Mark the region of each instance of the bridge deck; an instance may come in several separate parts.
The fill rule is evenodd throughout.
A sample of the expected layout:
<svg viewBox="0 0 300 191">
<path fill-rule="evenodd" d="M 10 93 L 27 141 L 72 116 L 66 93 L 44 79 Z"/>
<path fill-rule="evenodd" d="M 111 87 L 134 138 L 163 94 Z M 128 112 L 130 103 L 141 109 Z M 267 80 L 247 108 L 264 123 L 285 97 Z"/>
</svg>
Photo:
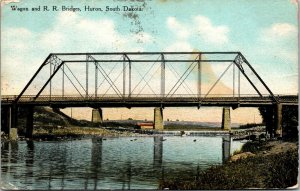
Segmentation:
<svg viewBox="0 0 300 191">
<path fill-rule="evenodd" d="M 112 96 L 95 97 L 61 96 L 41 96 L 34 100 L 34 96 L 24 96 L 20 98 L 17 104 L 21 106 L 31 105 L 38 106 L 72 107 L 162 107 L 177 107 L 220 106 L 234 106 L 238 105 L 241 107 L 257 107 L 265 105 L 271 105 L 277 103 L 269 96 L 265 96 L 261 97 L 257 96 L 231 97 L 197 97 L 184 96 L 168 97 L 157 97 L 149 95 L 147 96 L 141 96 L 137 97 L 133 95 L 132 96 L 120 97 Z M 298 105 L 298 96 L 278 96 L 278 101 L 283 104 L 288 105 Z M 1 106 L 11 105 L 15 99 L 16 96 L 1 96 Z"/>
</svg>

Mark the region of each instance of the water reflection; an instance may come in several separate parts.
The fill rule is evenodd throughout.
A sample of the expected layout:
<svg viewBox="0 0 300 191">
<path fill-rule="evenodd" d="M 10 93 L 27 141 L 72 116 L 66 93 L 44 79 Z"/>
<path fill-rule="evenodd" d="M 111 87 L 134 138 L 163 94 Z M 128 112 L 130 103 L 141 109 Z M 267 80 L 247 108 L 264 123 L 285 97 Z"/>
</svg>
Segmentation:
<svg viewBox="0 0 300 191">
<path fill-rule="evenodd" d="M 34 172 L 33 174 L 34 162 L 34 142 L 32 141 L 26 141 L 27 148 L 25 149 L 27 150 L 25 158 L 26 173 L 25 176 L 25 184 L 27 185 L 31 185 L 33 184 Z"/>
<path fill-rule="evenodd" d="M 1 161 L 2 181 L 11 183 L 22 189 L 86 189 L 92 190 L 103 189 L 142 189 L 148 188 L 153 189 L 157 188 L 159 180 L 164 178 L 165 175 L 170 175 L 179 171 L 196 173 L 197 168 L 203 169 L 215 164 L 220 164 L 229 158 L 232 144 L 236 145 L 238 143 L 231 143 L 231 137 L 170 137 L 155 136 L 157 137 L 121 138 L 100 138 L 81 140 L 54 142 L 32 142 L 34 141 L 7 142 L 3 143 L 1 151 Z"/>
<path fill-rule="evenodd" d="M 162 164 L 163 156 L 163 138 L 162 136 L 158 136 L 153 138 L 154 139 L 154 143 L 153 146 L 154 144 L 153 151 L 154 149 L 153 160 L 154 168 L 161 168 Z"/>
<path fill-rule="evenodd" d="M 222 157 L 223 163 L 229 160 L 230 155 L 231 139 L 230 135 L 226 135 L 228 136 L 223 136 L 222 139 Z"/>
<path fill-rule="evenodd" d="M 92 141 L 92 146 L 91 159 L 92 169 L 91 167 L 92 176 L 90 177 L 93 181 L 94 185 L 93 189 L 95 190 L 97 189 L 98 179 L 100 178 L 99 174 L 101 173 L 102 157 L 102 151 L 103 139 L 101 138 L 93 138 Z M 87 190 L 88 180 L 88 176 L 86 176 L 85 190 L 86 188 Z"/>
</svg>

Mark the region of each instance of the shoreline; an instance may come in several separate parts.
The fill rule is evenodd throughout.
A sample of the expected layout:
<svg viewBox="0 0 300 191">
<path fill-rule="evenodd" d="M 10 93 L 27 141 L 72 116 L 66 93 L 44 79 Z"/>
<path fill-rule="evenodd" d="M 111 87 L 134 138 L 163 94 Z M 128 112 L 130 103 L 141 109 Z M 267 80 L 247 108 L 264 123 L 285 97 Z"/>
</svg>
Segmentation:
<svg viewBox="0 0 300 191">
<path fill-rule="evenodd" d="M 197 131 L 193 130 L 185 130 L 183 127 L 182 130 L 165 130 L 143 129 L 139 129 L 119 127 L 82 127 L 78 126 L 64 127 L 40 127 L 34 129 L 32 138 L 26 138 L 22 135 L 18 136 L 17 140 L 29 140 L 48 141 L 80 139 L 86 138 L 109 137 L 128 137 L 161 136 L 231 136 L 235 140 L 249 140 L 249 136 L 257 137 L 260 133 L 257 129 L 253 129 L 244 130 L 246 129 L 227 131 L 214 129 L 212 130 L 206 130 L 209 128 L 198 129 Z M 7 135 L 3 134 L 1 136 L 1 141 L 10 141 Z"/>
<path fill-rule="evenodd" d="M 252 127 L 248 129 L 238 129 L 234 123 L 231 132 L 221 130 L 218 123 L 214 122 L 201 122 L 179 121 L 165 121 L 165 126 L 163 130 L 146 129 L 142 129 L 137 124 L 144 121 L 142 120 L 135 120 L 131 119 L 125 120 L 106 120 L 101 123 L 95 123 L 84 120 L 78 120 L 71 117 L 58 110 L 45 107 L 36 107 L 34 115 L 33 139 L 43 140 L 47 139 L 57 140 L 57 137 L 61 137 L 69 139 L 82 137 L 86 136 L 109 137 L 134 136 L 140 136 L 157 134 L 181 136 L 192 135 L 201 135 L 205 136 L 214 135 L 225 135 L 229 134 L 235 137 L 237 136 L 246 138 L 250 135 L 248 132 L 257 127 Z M 17 126 L 19 138 L 24 139 L 26 128 L 26 123 L 25 116 L 21 115 Z M 1 140 L 8 140 L 8 136 L 1 133 Z M 259 126 L 261 124 L 255 124 Z"/>
<path fill-rule="evenodd" d="M 175 175 L 173 177 L 166 180 L 161 180 L 160 183 L 159 189 L 182 190 L 211 190 L 209 189 L 217 190 L 221 189 L 225 190 L 242 189 L 283 189 L 291 187 L 295 188 L 299 188 L 297 183 L 298 179 L 298 141 L 294 142 L 288 142 L 280 140 L 274 140 L 272 141 L 260 142 L 254 141 L 248 142 L 242 147 L 241 151 L 235 153 L 231 156 L 229 161 L 221 165 L 215 165 L 199 173 L 198 169 L 196 174 L 188 174 L 183 172 Z"/>
</svg>

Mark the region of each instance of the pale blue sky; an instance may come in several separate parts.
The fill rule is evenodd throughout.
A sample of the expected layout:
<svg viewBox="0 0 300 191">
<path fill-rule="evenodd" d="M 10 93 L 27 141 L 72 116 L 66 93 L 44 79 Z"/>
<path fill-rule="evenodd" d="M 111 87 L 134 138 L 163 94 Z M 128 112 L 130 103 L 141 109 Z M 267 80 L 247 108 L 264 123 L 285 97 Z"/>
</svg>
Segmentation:
<svg viewBox="0 0 300 191">
<path fill-rule="evenodd" d="M 21 2 L 5 4 L 2 1 L 1 22 L 1 94 L 18 94 L 50 52 L 102 52 L 125 51 L 191 51 L 195 50 L 208 51 L 241 51 L 275 94 L 298 94 L 298 75 L 297 34 L 298 30 L 297 17 L 297 6 L 294 0 L 199 0 L 157 0 L 133 1 L 77 0 L 65 1 L 43 0 L 21 0 Z M 85 12 L 83 6 L 100 7 L 104 10 L 106 6 L 122 8 L 123 5 L 143 6 L 143 11 L 133 12 L 136 19 L 127 17 L 130 12 Z M 29 8 L 41 6 L 71 6 L 80 8 L 82 12 L 57 11 L 41 12 L 24 11 L 20 12 L 10 10 L 13 5 L 23 8 Z M 211 115 L 211 110 L 199 110 L 189 112 L 189 120 L 204 120 L 212 121 L 216 119 L 220 122 L 221 110 L 216 110 L 215 115 Z M 247 110 L 243 113 L 238 108 L 234 122 L 253 122 L 252 115 L 259 121 L 260 119 L 257 109 Z M 166 109 L 164 117 L 174 120 L 181 117 L 176 110 Z M 151 119 L 152 111 L 146 110 L 141 117 Z M 111 119 L 121 117 L 116 115 L 104 114 Z M 128 111 L 124 113 L 123 118 L 130 117 Z M 84 118 L 91 118 L 88 112 Z"/>
<path fill-rule="evenodd" d="M 80 52 L 143 51 L 188 51 L 192 50 L 211 51 L 241 51 L 246 57 L 275 93 L 297 93 L 297 70 L 298 66 L 297 47 L 297 7 L 293 0 L 251 0 L 216 0 L 210 1 L 206 0 L 142 1 L 81 1 L 77 0 L 67 1 L 24 0 L 18 3 L 6 4 L 2 9 L 1 21 L 2 27 L 2 93 L 18 93 L 38 67 L 50 52 Z M 121 9 L 123 5 L 141 6 L 143 11 L 133 13 L 137 15 L 137 19 L 126 17 L 127 12 L 84 12 L 84 6 L 99 7 L 103 9 L 107 6 L 114 7 L 118 5 Z M 42 12 L 24 11 L 20 12 L 10 10 L 13 5 L 23 8 L 29 8 L 48 5 L 50 9 L 54 5 L 60 8 L 63 5 L 81 8 L 81 12 L 56 11 Z M 21 67 L 25 70 L 16 70 L 16 67 Z M 14 90 L 7 88 L 13 86 Z"/>
</svg>

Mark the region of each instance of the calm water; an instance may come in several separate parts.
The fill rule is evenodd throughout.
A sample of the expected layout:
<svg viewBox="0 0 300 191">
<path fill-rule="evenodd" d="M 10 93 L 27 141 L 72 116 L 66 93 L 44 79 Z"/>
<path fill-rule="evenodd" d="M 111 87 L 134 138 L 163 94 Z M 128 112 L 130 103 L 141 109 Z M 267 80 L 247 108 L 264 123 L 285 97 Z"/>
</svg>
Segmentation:
<svg viewBox="0 0 300 191">
<path fill-rule="evenodd" d="M 190 137 L 168 136 L 166 137 L 127 137 L 121 138 L 91 139 L 67 141 L 45 142 L 25 141 L 21 141 L 14 143 L 2 143 L 1 154 L 1 180 L 2 184 L 9 184 L 20 189 L 95 189 L 144 189 L 148 188 L 153 189 L 157 188 L 159 179 L 182 170 L 196 174 L 196 168 L 205 169 L 211 165 L 220 164 L 235 150 L 241 147 L 242 143 L 237 141 L 231 142 L 229 137 Z"/>
</svg>

